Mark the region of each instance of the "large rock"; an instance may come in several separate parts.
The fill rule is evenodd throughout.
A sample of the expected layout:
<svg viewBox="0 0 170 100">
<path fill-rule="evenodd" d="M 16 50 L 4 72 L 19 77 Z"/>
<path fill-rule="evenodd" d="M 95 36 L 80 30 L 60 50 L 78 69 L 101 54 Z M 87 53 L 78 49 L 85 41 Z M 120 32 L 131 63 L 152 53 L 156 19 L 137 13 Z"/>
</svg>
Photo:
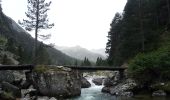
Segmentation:
<svg viewBox="0 0 170 100">
<path fill-rule="evenodd" d="M 81 88 L 87 88 L 91 87 L 90 81 L 89 83 L 88 80 L 86 78 L 82 77 L 81 82 Z"/>
<path fill-rule="evenodd" d="M 0 63 L 4 64 L 13 65 L 17 65 L 20 63 L 15 59 L 19 59 L 17 58 L 19 57 L 14 54 L 10 52 L 6 51 L 0 51 Z"/>
<path fill-rule="evenodd" d="M 14 81 L 15 81 L 15 77 L 13 73 L 11 72 L 13 71 L 0 71 L 0 83 L 4 81 L 11 83 Z"/>
<path fill-rule="evenodd" d="M 170 82 L 158 82 L 154 84 L 153 84 L 150 86 L 153 91 L 162 90 L 166 92 L 168 94 L 170 94 Z"/>
<path fill-rule="evenodd" d="M 114 87 L 111 87 L 110 90 L 110 94 L 114 95 L 127 96 L 133 96 L 133 93 L 130 91 L 134 89 L 132 88 L 134 88 L 138 85 L 135 83 L 136 82 L 130 79 L 127 79 L 125 82 L 121 83 L 120 83 Z"/>
<path fill-rule="evenodd" d="M 159 91 L 154 91 L 152 94 L 152 96 L 166 96 L 166 92 L 162 90 L 157 90 Z"/>
<path fill-rule="evenodd" d="M 74 71 L 69 68 L 57 66 L 37 66 L 35 70 L 34 70 L 32 75 L 33 79 L 33 83 L 34 87 L 38 90 L 41 95 L 52 97 L 64 97 L 79 96 L 81 93 L 81 77 L 77 71 Z"/>
<path fill-rule="evenodd" d="M 95 78 L 91 81 L 96 85 L 102 85 L 103 83 L 103 78 Z"/>
<path fill-rule="evenodd" d="M 105 85 L 103 86 L 109 87 L 114 86 L 118 83 L 117 82 L 110 78 L 105 78 L 103 84 Z"/>
<path fill-rule="evenodd" d="M 7 82 L 2 82 L 2 89 L 3 91 L 11 93 L 12 96 L 15 97 L 21 97 L 21 90 L 17 87 Z"/>
<path fill-rule="evenodd" d="M 102 88 L 101 92 L 108 93 L 110 93 L 110 87 L 106 87 L 106 86 Z"/>
</svg>

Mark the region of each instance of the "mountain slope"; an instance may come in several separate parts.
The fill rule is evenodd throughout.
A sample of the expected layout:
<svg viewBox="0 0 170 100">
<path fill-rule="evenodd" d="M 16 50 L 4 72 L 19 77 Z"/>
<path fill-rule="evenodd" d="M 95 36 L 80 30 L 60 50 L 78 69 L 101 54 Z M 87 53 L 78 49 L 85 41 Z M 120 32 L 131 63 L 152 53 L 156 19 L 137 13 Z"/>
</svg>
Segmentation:
<svg viewBox="0 0 170 100">
<path fill-rule="evenodd" d="M 94 49 L 90 50 L 90 51 L 101 55 L 105 57 L 106 57 L 105 49 L 103 48 L 99 49 Z"/>
<path fill-rule="evenodd" d="M 11 44 L 11 45 L 15 45 L 15 47 L 21 47 L 23 52 L 22 60 L 23 64 L 25 64 L 32 63 L 32 59 L 31 54 L 32 56 L 33 48 L 32 50 L 34 43 L 34 38 L 30 37 L 32 36 L 30 35 L 22 28 L 13 20 L 2 13 L 2 11 L 0 11 L 0 35 L 6 36 L 5 37 L 9 40 L 7 41 L 12 41 Z M 58 65 L 67 64 L 71 64 L 76 60 L 64 54 L 58 50 L 54 49 L 56 48 L 48 47 L 47 49 L 46 47 L 46 51 L 48 52 L 49 57 L 51 61 L 50 60 L 50 64 L 60 64 Z M 10 51 L 15 53 L 17 52 L 13 52 L 15 51 L 13 50 Z M 38 45 L 43 44 L 39 42 Z M 21 53 L 20 51 L 19 53 Z"/>
<path fill-rule="evenodd" d="M 95 62 L 98 56 L 99 57 L 100 57 L 104 59 L 105 57 L 103 55 L 96 53 L 90 51 L 86 49 L 79 46 L 71 47 L 62 47 L 56 46 L 56 48 L 60 50 L 64 53 L 68 55 L 77 59 L 84 60 L 85 57 L 87 57 L 90 61 Z"/>
</svg>

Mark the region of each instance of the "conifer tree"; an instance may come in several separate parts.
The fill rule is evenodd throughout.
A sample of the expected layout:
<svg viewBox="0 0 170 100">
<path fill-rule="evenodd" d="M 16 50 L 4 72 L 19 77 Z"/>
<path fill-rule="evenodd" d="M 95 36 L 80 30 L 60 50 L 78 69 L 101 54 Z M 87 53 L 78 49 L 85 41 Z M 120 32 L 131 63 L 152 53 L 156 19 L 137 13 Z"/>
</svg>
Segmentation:
<svg viewBox="0 0 170 100">
<path fill-rule="evenodd" d="M 2 9 L 1 6 L 1 2 L 3 1 L 0 0 L 0 13 Z"/>
<path fill-rule="evenodd" d="M 51 1 L 47 3 L 46 4 L 45 0 L 28 0 L 28 6 L 27 4 L 28 11 L 26 12 L 25 13 L 28 19 L 23 19 L 23 22 L 19 21 L 19 24 L 24 27 L 27 31 L 31 31 L 34 30 L 35 32 L 35 41 L 34 48 L 33 52 L 34 51 L 33 55 L 34 59 L 34 63 L 36 63 L 37 52 L 38 44 L 37 46 L 38 36 L 44 37 L 48 37 L 50 35 L 39 35 L 38 33 L 40 29 L 50 29 L 54 26 L 53 22 L 52 24 L 49 24 L 49 21 L 47 17 L 48 15 L 47 16 L 47 11 L 48 11 L 51 4 Z"/>
</svg>

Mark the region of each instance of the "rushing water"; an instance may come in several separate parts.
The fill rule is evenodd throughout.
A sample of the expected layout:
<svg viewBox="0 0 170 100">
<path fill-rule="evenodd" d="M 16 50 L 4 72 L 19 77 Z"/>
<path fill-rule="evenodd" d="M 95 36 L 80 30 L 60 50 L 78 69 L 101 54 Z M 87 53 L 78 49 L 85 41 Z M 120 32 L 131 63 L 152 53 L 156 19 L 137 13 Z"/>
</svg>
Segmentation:
<svg viewBox="0 0 170 100">
<path fill-rule="evenodd" d="M 85 88 L 81 90 L 81 96 L 77 97 L 78 98 L 68 99 L 71 100 L 170 100 L 170 97 L 154 97 L 154 98 L 150 96 L 142 95 L 131 98 L 119 97 L 111 95 L 106 93 L 102 93 L 101 90 L 103 87 L 104 86 L 97 86 L 92 82 L 92 78 L 88 78 L 88 80 L 91 84 L 91 87 L 89 88 Z"/>
<path fill-rule="evenodd" d="M 71 100 L 118 100 L 116 99 L 117 97 L 109 95 L 110 94 L 102 93 L 101 90 L 103 88 L 103 84 L 102 86 L 98 86 L 96 85 L 92 82 L 92 78 L 88 78 L 89 83 L 90 81 L 91 87 L 89 88 L 85 88 L 81 90 L 81 96 L 73 99 Z"/>
</svg>

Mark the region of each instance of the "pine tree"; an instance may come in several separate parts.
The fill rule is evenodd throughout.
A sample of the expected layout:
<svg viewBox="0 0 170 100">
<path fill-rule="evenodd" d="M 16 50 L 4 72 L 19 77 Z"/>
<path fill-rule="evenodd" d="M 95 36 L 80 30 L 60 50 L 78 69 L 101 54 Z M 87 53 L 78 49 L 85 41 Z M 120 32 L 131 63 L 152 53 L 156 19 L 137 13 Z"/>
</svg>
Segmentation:
<svg viewBox="0 0 170 100">
<path fill-rule="evenodd" d="M 91 62 L 89 61 L 87 57 L 85 57 L 84 60 L 81 65 L 84 66 L 91 66 Z"/>
<path fill-rule="evenodd" d="M 109 65 L 113 65 L 114 61 L 115 54 L 118 52 L 116 52 L 118 49 L 118 47 L 120 39 L 120 31 L 121 31 L 120 27 L 121 29 L 120 24 L 122 23 L 120 23 L 122 19 L 122 15 L 120 13 L 116 13 L 114 18 L 111 24 L 110 25 L 111 27 L 107 37 L 108 37 L 108 41 L 106 45 L 106 52 L 108 55 L 108 61 Z"/>
<path fill-rule="evenodd" d="M 0 12 L 2 10 L 1 6 L 1 2 L 3 1 L 0 0 Z"/>
<path fill-rule="evenodd" d="M 170 21 L 170 6 L 169 2 L 170 4 L 169 0 L 166 0 L 168 13 L 168 25 Z"/>
<path fill-rule="evenodd" d="M 53 22 L 52 24 L 49 24 L 49 21 L 47 17 L 48 15 L 47 16 L 47 11 L 48 11 L 51 4 L 51 1 L 47 3 L 46 4 L 45 0 L 28 0 L 28 6 L 27 4 L 28 11 L 25 13 L 28 19 L 24 20 L 26 19 L 23 19 L 23 22 L 19 21 L 19 24 L 24 27 L 27 31 L 30 31 L 35 30 L 35 41 L 34 48 L 33 52 L 34 51 L 33 55 L 34 59 L 34 63 L 36 63 L 37 52 L 38 44 L 37 46 L 38 36 L 47 37 L 50 35 L 39 35 L 38 33 L 40 29 L 50 29 L 54 26 Z"/>
</svg>

